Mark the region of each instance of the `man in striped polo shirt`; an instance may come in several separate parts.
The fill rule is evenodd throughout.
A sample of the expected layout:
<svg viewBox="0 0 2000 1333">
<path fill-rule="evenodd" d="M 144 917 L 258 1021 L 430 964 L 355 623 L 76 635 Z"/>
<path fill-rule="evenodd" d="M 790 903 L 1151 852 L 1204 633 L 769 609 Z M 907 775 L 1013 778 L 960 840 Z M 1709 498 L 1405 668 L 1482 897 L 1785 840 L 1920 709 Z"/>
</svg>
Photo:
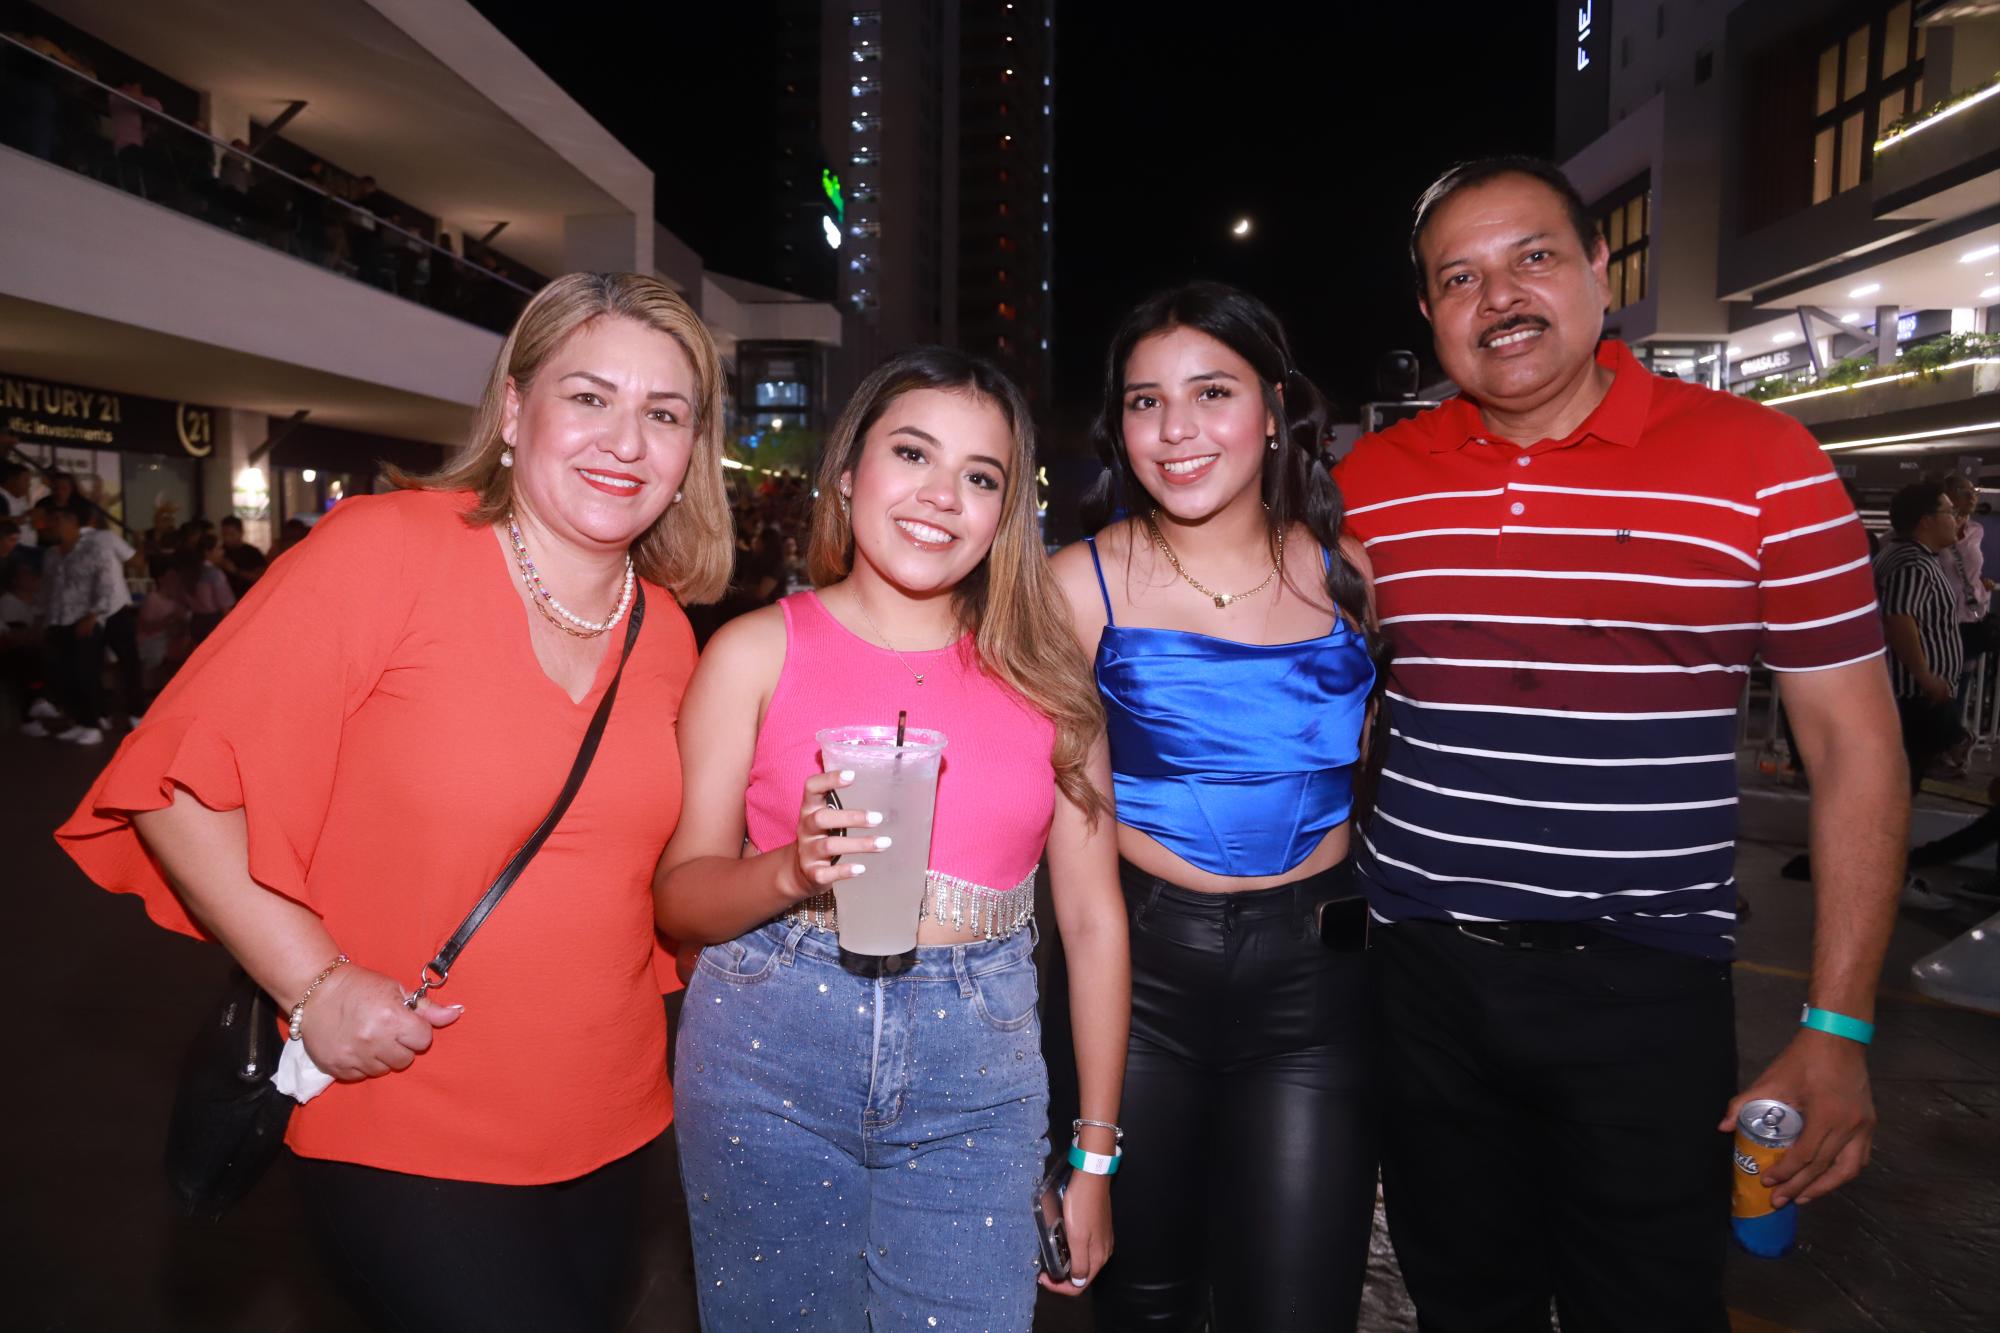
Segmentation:
<svg viewBox="0 0 2000 1333">
<path fill-rule="evenodd" d="M 1939 557 L 1958 542 L 1957 510 L 1945 486 L 1933 479 L 1909 484 L 1892 497 L 1889 512 L 1893 534 L 1874 561 L 1874 575 L 1888 639 L 1891 682 L 1901 721 L 1904 747 L 1910 766 L 1910 790 L 1914 793 L 1931 764 L 1963 738 L 1955 696 L 1963 663 L 1963 642 L 1959 632 L 1959 603 Z"/>
<path fill-rule="evenodd" d="M 1619 342 L 1600 342 L 1608 296 L 1606 246 L 1561 172 L 1533 159 L 1494 159 L 1453 168 L 1418 201 L 1411 255 L 1441 364 L 1464 395 L 1359 443 L 1337 471 L 1349 520 L 1373 562 L 1379 617 L 1394 654 L 1379 715 L 1387 760 L 1357 862 L 1378 923 L 1372 942 L 1384 1031 L 1384 1178 L 1391 1235 L 1425 1330 L 1546 1328 L 1552 1299 L 1566 1328 L 1722 1330 L 1731 1113 L 1744 1096 L 1776 1096 L 1804 1109 L 1806 1136 L 1770 1178 L 1777 1198 L 1815 1198 L 1853 1176 L 1867 1156 L 1874 1114 L 1860 1042 L 1808 1028 L 1738 1098 L 1729 961 L 1735 923 L 1735 711 L 1753 659 L 1776 671 L 1815 794 L 1811 823 L 1818 909 L 1810 1000 L 1823 1022 L 1865 1038 L 1900 877 L 1908 804 L 1863 530 L 1824 456 L 1801 426 L 1768 408 L 1648 373 Z"/>
</svg>

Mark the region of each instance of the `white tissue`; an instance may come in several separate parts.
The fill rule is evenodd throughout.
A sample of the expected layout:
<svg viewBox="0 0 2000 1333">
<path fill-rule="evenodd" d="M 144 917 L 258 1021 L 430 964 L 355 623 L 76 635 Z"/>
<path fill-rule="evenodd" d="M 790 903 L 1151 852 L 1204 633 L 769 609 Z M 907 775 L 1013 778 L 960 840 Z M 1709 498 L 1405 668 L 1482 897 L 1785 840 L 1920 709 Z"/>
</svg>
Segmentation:
<svg viewBox="0 0 2000 1333">
<path fill-rule="evenodd" d="M 280 1091 L 303 1105 L 327 1089 L 336 1080 L 316 1065 L 307 1051 L 302 1040 L 289 1040 L 284 1044 L 278 1067 L 273 1077 L 273 1084 Z"/>
</svg>

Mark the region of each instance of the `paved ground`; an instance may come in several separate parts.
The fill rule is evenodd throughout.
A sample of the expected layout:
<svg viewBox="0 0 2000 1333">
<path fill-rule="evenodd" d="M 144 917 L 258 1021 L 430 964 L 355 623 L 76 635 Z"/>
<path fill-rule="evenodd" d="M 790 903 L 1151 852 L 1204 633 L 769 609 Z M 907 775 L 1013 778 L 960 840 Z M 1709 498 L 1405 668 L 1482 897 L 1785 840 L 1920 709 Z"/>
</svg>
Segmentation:
<svg viewBox="0 0 2000 1333">
<path fill-rule="evenodd" d="M 0 1103 L 6 1206 L 0 1220 L 0 1327 L 25 1330 L 343 1333 L 358 1327 L 303 1249 L 294 1199 L 280 1171 L 222 1225 L 191 1224 L 167 1216 L 158 1165 L 173 1067 L 195 1017 L 209 1002 L 225 970 L 218 952 L 149 926 L 135 900 L 94 892 L 54 849 L 46 834 L 79 796 L 105 751 L 82 752 L 0 734 L 0 846 L 8 849 L 0 886 L 13 910 L 9 964 L 0 970 L 0 1014 L 6 1014 L 13 1094 Z M 1902 918 L 1889 962 L 1874 1071 L 1882 1121 L 1874 1164 L 1863 1180 L 1807 1210 L 1801 1251 L 1778 1264 L 1743 1259 L 1730 1272 L 1729 1295 L 1739 1330 L 1986 1332 L 2000 1325 L 2000 1019 L 1928 1003 L 1908 991 L 1909 964 L 1965 927 L 1976 911 Z M 1776 874 L 1795 847 L 1777 841 L 1745 844 L 1739 871 L 1755 913 L 1743 928 L 1738 990 L 1743 1065 L 1751 1073 L 1783 1044 L 1798 1011 L 1809 950 L 1809 890 Z M 692 1330 L 690 1273 L 671 1144 L 648 1151 L 653 1187 L 644 1230 L 645 1270 L 630 1329 Z M 1363 1326 L 1374 1332 L 1414 1328 L 1380 1235 Z M 1796 821 L 1780 796 L 1745 810 L 1748 831 L 1781 840 Z M 1076 1333 L 1090 1328 L 1087 1307 L 1048 1298 L 1038 1329 Z"/>
</svg>

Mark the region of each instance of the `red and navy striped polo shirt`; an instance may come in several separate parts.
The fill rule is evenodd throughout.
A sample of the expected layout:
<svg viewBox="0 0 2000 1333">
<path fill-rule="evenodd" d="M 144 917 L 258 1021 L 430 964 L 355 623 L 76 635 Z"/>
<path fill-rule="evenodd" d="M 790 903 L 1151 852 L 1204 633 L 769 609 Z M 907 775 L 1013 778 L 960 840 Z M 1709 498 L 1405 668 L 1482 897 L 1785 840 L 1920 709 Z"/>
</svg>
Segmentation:
<svg viewBox="0 0 2000 1333">
<path fill-rule="evenodd" d="M 1736 710 L 1753 660 L 1781 672 L 1825 669 L 1879 657 L 1884 649 L 1863 528 L 1825 456 L 1802 426 L 1770 408 L 1648 373 L 1619 342 L 1604 342 L 1597 359 L 1616 374 L 1605 400 L 1571 436 L 1522 447 L 1488 435 L 1476 404 L 1461 398 L 1362 440 L 1336 470 L 1352 532 L 1364 541 L 1374 567 L 1378 611 L 1393 654 L 1379 726 L 1389 727 L 1386 767 L 1357 861 L 1378 918 L 1586 921 L 1633 940 L 1713 957 L 1730 956 L 1735 918 Z"/>
</svg>

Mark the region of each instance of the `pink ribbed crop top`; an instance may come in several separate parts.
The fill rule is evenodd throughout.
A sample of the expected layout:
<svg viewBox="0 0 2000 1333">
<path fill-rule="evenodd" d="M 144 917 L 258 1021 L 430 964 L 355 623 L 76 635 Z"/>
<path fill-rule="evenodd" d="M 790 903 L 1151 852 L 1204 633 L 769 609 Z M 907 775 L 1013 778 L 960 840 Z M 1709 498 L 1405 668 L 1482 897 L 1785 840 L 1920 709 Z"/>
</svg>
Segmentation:
<svg viewBox="0 0 2000 1333">
<path fill-rule="evenodd" d="M 745 799 L 746 831 L 755 848 L 767 851 L 795 840 L 804 780 L 823 768 L 815 732 L 836 725 L 894 725 L 899 710 L 908 710 L 910 726 L 942 730 L 948 741 L 941 764 L 929 870 L 997 890 L 1010 889 L 1032 874 L 1040 860 L 1055 808 L 1054 725 L 1008 688 L 980 671 L 970 636 L 945 649 L 904 655 L 908 668 L 892 652 L 861 639 L 837 621 L 810 590 L 781 600 L 787 631 L 786 659 L 757 737 Z M 925 675 L 921 686 L 912 679 L 911 668 Z"/>
</svg>

